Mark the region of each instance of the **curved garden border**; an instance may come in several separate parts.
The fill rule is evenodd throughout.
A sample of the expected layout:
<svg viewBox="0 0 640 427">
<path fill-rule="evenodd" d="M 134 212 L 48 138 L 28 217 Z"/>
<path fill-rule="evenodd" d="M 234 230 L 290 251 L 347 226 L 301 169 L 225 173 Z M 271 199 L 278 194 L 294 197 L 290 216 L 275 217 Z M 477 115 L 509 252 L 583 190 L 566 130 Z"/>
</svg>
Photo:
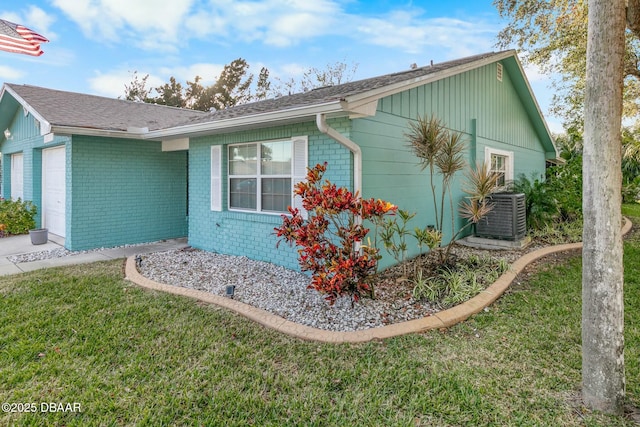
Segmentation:
<svg viewBox="0 0 640 427">
<path fill-rule="evenodd" d="M 127 258 L 125 268 L 125 279 L 145 288 L 186 296 L 229 309 L 262 325 L 283 333 L 306 340 L 335 343 L 351 342 L 355 343 L 387 338 L 417 332 L 450 327 L 481 311 L 499 298 L 511 284 L 518 274 L 530 263 L 552 253 L 582 248 L 582 243 L 574 243 L 547 247 L 526 254 L 514 262 L 509 270 L 501 275 L 492 285 L 470 300 L 451 308 L 429 316 L 404 322 L 363 330 L 343 332 L 322 330 L 290 321 L 269 312 L 235 300 L 198 290 L 159 283 L 142 276 L 137 270 L 134 256 Z M 625 222 L 622 231 L 623 236 L 631 230 L 632 222 L 625 217 Z"/>
</svg>

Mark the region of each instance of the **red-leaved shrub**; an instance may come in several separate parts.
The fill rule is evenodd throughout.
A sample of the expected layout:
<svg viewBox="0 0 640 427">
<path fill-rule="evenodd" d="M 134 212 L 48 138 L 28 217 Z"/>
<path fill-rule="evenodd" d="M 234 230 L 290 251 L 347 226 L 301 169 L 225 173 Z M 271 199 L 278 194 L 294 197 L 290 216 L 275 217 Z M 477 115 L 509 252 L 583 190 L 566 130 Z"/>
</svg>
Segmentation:
<svg viewBox="0 0 640 427">
<path fill-rule="evenodd" d="M 302 198 L 302 205 L 309 215 L 305 221 L 298 209 L 289 207 L 290 215 L 282 215 L 284 224 L 274 229 L 279 238 L 278 245 L 283 240 L 291 245 L 295 244 L 299 246 L 298 252 L 301 269 L 312 273 L 312 280 L 309 287 L 326 294 L 326 298 L 332 305 L 339 296 L 350 295 L 355 303 L 363 295 L 373 296 L 373 288 L 372 277 L 375 273 L 380 256 L 379 251 L 375 246 L 362 244 L 369 230 L 361 221 L 368 220 L 375 221 L 388 214 L 394 214 L 398 207 L 379 199 L 364 200 L 344 187 L 338 187 L 327 180 L 321 181 L 327 166 L 326 162 L 308 170 L 307 180 L 296 184 L 294 193 Z"/>
</svg>

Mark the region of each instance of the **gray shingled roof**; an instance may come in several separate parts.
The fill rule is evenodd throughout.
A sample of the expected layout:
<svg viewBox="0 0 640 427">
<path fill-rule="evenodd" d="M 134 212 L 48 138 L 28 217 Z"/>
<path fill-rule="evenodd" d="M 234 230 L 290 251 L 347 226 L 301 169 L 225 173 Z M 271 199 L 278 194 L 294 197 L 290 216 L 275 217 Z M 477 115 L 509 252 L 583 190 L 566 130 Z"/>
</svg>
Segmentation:
<svg viewBox="0 0 640 427">
<path fill-rule="evenodd" d="M 223 110 L 210 112 L 206 115 L 190 119 L 186 124 L 204 123 L 224 119 L 231 119 L 246 116 L 321 104 L 332 101 L 342 100 L 347 97 L 367 92 L 401 82 L 408 81 L 459 66 L 471 63 L 494 56 L 501 55 L 505 52 L 491 52 L 463 58 L 399 72 L 351 82 L 338 85 L 319 88 L 305 92 L 257 102 L 240 105 Z"/>
<path fill-rule="evenodd" d="M 129 128 L 142 128 L 147 127 L 151 130 L 165 129 L 201 116 L 207 116 L 205 112 L 123 100 L 57 90 L 27 85 L 5 84 L 11 89 L 53 126 L 65 126 L 117 131 L 125 131 Z"/>
<path fill-rule="evenodd" d="M 318 88 L 305 92 L 237 106 L 219 111 L 205 112 L 116 99 L 51 89 L 27 85 L 5 84 L 53 126 L 73 127 L 114 131 L 126 131 L 131 128 L 142 128 L 147 127 L 149 131 L 162 130 L 178 126 L 206 123 L 292 109 L 318 105 L 334 101 L 339 101 L 351 96 L 362 94 L 392 85 L 410 81 L 450 69 L 504 54 L 491 52 L 404 71 L 327 87 Z"/>
</svg>

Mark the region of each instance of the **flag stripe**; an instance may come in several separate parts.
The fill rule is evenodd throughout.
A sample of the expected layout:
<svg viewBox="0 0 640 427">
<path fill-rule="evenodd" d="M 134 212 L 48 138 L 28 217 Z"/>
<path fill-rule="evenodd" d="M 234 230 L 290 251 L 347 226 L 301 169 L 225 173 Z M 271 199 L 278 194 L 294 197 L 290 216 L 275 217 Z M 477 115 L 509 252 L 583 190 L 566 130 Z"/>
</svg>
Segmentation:
<svg viewBox="0 0 640 427">
<path fill-rule="evenodd" d="M 41 35 L 23 26 L 19 25 L 16 26 L 16 31 L 24 38 L 31 41 L 40 42 L 47 42 L 50 41 Z"/>
<path fill-rule="evenodd" d="M 40 43 L 50 41 L 38 33 L 37 33 L 23 26 L 12 23 L 4 20 L 0 20 L 0 50 L 17 53 L 20 53 L 35 56 L 39 56 L 44 53 L 40 47 Z"/>
<path fill-rule="evenodd" d="M 33 43 L 23 40 L 18 40 L 6 36 L 0 35 L 0 50 L 3 50 L 37 56 L 41 55 L 43 52 L 40 47 L 39 43 Z"/>
</svg>

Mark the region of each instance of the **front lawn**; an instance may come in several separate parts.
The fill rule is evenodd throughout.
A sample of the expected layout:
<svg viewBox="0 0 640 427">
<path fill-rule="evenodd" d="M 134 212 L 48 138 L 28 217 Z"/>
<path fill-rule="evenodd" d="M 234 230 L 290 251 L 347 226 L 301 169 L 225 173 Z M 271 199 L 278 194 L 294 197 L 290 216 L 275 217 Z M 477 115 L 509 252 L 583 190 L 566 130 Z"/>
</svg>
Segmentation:
<svg viewBox="0 0 640 427">
<path fill-rule="evenodd" d="M 334 345 L 300 341 L 266 329 L 230 312 L 184 298 L 143 290 L 122 279 L 122 261 L 99 263 L 0 278 L 0 401 L 17 410 L 20 404 L 35 403 L 36 413 L 0 412 L 0 425 L 153 425 L 341 425 L 384 426 L 479 425 L 513 426 L 634 425 L 629 419 L 590 413 L 580 408 L 580 258 L 577 252 L 556 265 L 545 261 L 536 266 L 537 273 L 520 277 L 512 289 L 486 311 L 453 328 L 363 344 Z M 625 244 L 625 270 L 627 402 L 640 407 L 640 234 L 634 233 Z M 81 412 L 39 412 L 50 407 L 47 403 L 80 404 Z M 640 208 L 625 207 L 635 224 L 640 224 Z"/>
</svg>

